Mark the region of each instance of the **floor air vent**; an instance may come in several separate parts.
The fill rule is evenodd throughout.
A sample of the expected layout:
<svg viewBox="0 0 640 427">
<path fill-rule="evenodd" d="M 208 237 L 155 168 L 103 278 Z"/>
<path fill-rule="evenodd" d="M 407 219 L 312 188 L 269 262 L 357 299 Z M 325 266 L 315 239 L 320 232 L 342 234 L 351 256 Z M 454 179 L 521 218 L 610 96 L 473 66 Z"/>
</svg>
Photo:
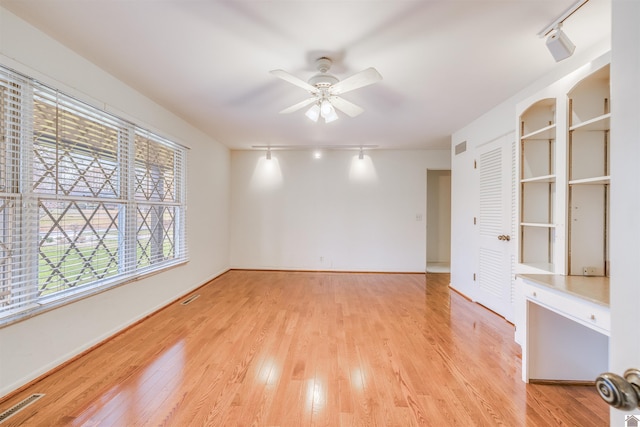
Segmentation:
<svg viewBox="0 0 640 427">
<path fill-rule="evenodd" d="M 181 305 L 186 305 L 190 303 L 196 299 L 201 295 L 197 294 L 191 296 L 185 300 L 181 302 Z"/>
<path fill-rule="evenodd" d="M 19 412 L 26 407 L 31 404 L 43 397 L 46 394 L 33 394 L 26 398 L 12 407 L 0 413 L 0 424 L 12 416 Z"/>
</svg>

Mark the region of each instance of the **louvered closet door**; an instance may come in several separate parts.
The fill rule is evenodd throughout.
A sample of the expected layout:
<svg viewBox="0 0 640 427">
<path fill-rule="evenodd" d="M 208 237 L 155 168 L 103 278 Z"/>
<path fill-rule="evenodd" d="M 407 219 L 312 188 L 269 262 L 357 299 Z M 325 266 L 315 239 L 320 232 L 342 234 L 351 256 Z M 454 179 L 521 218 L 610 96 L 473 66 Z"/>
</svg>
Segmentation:
<svg viewBox="0 0 640 427">
<path fill-rule="evenodd" d="M 513 133 L 478 147 L 476 155 L 479 189 L 479 214 L 476 228 L 479 235 L 479 249 L 476 282 L 477 286 L 476 301 L 503 316 L 508 320 L 513 321 L 514 289 L 512 273 L 515 260 L 514 255 L 515 203 L 514 182 L 515 149 Z"/>
</svg>

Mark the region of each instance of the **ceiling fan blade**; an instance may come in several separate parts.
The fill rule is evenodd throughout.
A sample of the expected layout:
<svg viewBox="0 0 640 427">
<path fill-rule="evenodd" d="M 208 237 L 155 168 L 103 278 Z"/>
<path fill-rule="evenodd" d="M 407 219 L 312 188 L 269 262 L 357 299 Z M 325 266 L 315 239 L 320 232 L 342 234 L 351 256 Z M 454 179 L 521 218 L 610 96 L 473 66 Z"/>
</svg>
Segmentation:
<svg viewBox="0 0 640 427">
<path fill-rule="evenodd" d="M 300 109 L 317 101 L 317 98 L 313 97 L 304 100 L 287 108 L 286 108 L 279 112 L 281 114 L 286 114 L 294 112 Z"/>
<path fill-rule="evenodd" d="M 332 96 L 328 99 L 334 107 L 339 110 L 351 117 L 354 117 L 362 113 L 364 110 L 360 107 L 342 98 L 336 96 Z"/>
<path fill-rule="evenodd" d="M 304 89 L 311 93 L 315 93 L 319 90 L 316 87 L 285 71 L 280 69 L 270 71 L 270 73 L 286 81 Z"/>
<path fill-rule="evenodd" d="M 382 77 L 378 71 L 374 68 L 370 67 L 343 80 L 331 86 L 329 90 L 332 95 L 337 95 L 372 84 L 382 80 Z"/>
</svg>

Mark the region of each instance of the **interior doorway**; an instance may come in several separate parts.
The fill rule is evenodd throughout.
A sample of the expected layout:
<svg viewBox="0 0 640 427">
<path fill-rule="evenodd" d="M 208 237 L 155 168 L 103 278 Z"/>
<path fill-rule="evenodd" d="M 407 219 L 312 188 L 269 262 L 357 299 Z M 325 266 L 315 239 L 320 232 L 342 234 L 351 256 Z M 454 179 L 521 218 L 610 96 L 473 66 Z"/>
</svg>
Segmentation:
<svg viewBox="0 0 640 427">
<path fill-rule="evenodd" d="M 451 170 L 433 170 L 427 169 L 427 175 L 426 244 L 426 271 L 433 273 L 450 273 L 451 238 Z"/>
</svg>

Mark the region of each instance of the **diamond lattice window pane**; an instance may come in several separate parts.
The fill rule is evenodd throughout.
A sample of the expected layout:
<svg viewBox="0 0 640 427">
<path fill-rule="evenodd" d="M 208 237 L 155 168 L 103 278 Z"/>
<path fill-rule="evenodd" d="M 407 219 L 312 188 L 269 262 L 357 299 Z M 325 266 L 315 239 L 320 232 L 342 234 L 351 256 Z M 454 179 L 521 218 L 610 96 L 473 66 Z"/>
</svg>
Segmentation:
<svg viewBox="0 0 640 427">
<path fill-rule="evenodd" d="M 142 201 L 176 201 L 175 181 L 176 155 L 175 150 L 139 134 L 135 137 L 135 199 Z"/>
<path fill-rule="evenodd" d="M 138 268 L 146 267 L 156 263 L 175 258 L 175 250 L 176 214 L 179 208 L 171 206 L 171 207 L 148 205 L 138 205 L 137 210 L 137 264 Z"/>
<path fill-rule="evenodd" d="M 53 201 L 49 200 L 39 203 L 39 287 L 40 295 L 46 295 L 111 277 L 118 273 L 120 251 L 118 222 L 122 205 L 114 203 L 107 203 L 72 201 Z"/>
<path fill-rule="evenodd" d="M 50 194 L 55 192 L 66 196 L 119 197 L 118 143 L 119 129 L 110 124 L 63 109 L 43 100 L 36 100 L 34 107 L 35 114 L 34 141 L 34 153 L 35 157 L 33 185 L 34 191 Z"/>
</svg>

